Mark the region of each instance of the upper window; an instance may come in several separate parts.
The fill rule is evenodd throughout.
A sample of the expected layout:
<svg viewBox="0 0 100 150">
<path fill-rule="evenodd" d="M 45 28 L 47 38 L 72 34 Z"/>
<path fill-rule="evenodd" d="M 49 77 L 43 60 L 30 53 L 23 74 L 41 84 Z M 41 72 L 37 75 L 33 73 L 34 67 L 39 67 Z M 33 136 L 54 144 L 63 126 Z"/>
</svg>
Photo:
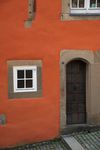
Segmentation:
<svg viewBox="0 0 100 150">
<path fill-rule="evenodd" d="M 71 2 L 70 9 L 71 7 L 70 12 L 72 14 L 99 14 L 100 12 L 100 0 L 71 0 Z"/>
<path fill-rule="evenodd" d="M 13 74 L 14 88 L 14 92 L 26 92 L 37 91 L 37 67 L 35 66 L 16 66 L 14 67 L 13 68 Z"/>
<path fill-rule="evenodd" d="M 62 7 L 61 20 L 100 20 L 100 0 L 62 0 Z"/>
</svg>

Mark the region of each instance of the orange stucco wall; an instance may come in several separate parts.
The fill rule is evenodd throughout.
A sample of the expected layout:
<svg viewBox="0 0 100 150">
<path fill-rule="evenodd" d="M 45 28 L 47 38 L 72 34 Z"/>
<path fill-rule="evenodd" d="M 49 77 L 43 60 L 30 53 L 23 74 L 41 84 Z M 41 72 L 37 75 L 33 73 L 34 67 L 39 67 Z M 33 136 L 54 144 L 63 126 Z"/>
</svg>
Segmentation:
<svg viewBox="0 0 100 150">
<path fill-rule="evenodd" d="M 60 21 L 61 7 L 61 0 L 54 0 L 53 2 L 50 0 L 37 0 L 37 8 L 36 17 L 31 28 L 28 29 L 24 27 L 24 22 L 27 18 L 27 0 L 0 0 L 0 114 L 5 113 L 7 117 L 7 124 L 3 126 L 0 126 L 0 147 L 12 146 L 13 145 L 49 139 L 59 136 L 60 124 L 60 65 L 59 67 L 60 53 L 61 49 L 81 49 L 96 50 L 100 49 L 100 21 Z M 39 98 L 15 99 L 8 99 L 8 75 L 7 60 L 36 60 L 43 60 L 42 77 L 43 96 Z"/>
</svg>

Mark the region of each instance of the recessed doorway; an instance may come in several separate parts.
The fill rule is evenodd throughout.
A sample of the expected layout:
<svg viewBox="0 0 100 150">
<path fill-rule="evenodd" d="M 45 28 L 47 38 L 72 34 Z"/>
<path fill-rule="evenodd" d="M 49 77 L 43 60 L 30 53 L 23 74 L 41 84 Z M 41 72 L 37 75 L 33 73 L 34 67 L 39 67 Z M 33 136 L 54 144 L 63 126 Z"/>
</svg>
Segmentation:
<svg viewBox="0 0 100 150">
<path fill-rule="evenodd" d="M 78 60 L 74 60 L 70 62 L 66 65 L 66 122 L 68 125 L 79 124 L 85 124 L 86 122 L 86 63 L 84 61 Z"/>
</svg>

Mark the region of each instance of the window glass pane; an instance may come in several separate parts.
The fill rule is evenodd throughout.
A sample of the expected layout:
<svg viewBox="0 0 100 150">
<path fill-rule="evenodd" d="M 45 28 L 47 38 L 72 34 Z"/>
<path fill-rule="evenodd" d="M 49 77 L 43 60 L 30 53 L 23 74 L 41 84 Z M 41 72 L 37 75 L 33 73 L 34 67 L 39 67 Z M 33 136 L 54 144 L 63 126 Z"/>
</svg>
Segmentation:
<svg viewBox="0 0 100 150">
<path fill-rule="evenodd" d="M 84 0 L 79 0 L 79 8 L 84 8 Z"/>
<path fill-rule="evenodd" d="M 90 0 L 90 6 L 91 8 L 96 7 L 96 0 Z"/>
<path fill-rule="evenodd" d="M 97 7 L 100 7 L 100 0 L 97 0 Z"/>
<path fill-rule="evenodd" d="M 18 70 L 17 73 L 17 77 L 18 79 L 23 78 L 24 78 L 24 70 Z"/>
<path fill-rule="evenodd" d="M 32 88 L 32 82 L 34 81 L 30 80 L 26 80 L 26 88 Z"/>
<path fill-rule="evenodd" d="M 17 88 L 24 88 L 24 80 L 18 80 L 17 83 Z"/>
<path fill-rule="evenodd" d="M 32 70 L 26 70 L 26 78 L 32 78 Z"/>
<path fill-rule="evenodd" d="M 77 8 L 77 0 L 72 0 L 72 6 L 73 8 Z"/>
</svg>

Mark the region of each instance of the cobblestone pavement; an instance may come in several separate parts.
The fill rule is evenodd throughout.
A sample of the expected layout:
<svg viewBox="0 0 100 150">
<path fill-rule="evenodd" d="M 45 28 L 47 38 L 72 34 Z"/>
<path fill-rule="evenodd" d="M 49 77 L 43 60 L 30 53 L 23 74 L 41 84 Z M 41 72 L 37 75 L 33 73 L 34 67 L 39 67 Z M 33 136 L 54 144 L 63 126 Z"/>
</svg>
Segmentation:
<svg viewBox="0 0 100 150">
<path fill-rule="evenodd" d="M 0 149 L 1 150 L 68 150 L 65 143 L 60 139 L 57 139 L 49 141 L 45 142 L 42 142 L 33 144 L 29 144 L 21 146 L 15 147 L 17 148 Z"/>
<path fill-rule="evenodd" d="M 100 150 L 100 128 L 99 130 L 92 132 L 88 132 L 87 130 L 87 132 L 73 133 L 73 137 L 83 146 L 85 150 Z"/>
</svg>

